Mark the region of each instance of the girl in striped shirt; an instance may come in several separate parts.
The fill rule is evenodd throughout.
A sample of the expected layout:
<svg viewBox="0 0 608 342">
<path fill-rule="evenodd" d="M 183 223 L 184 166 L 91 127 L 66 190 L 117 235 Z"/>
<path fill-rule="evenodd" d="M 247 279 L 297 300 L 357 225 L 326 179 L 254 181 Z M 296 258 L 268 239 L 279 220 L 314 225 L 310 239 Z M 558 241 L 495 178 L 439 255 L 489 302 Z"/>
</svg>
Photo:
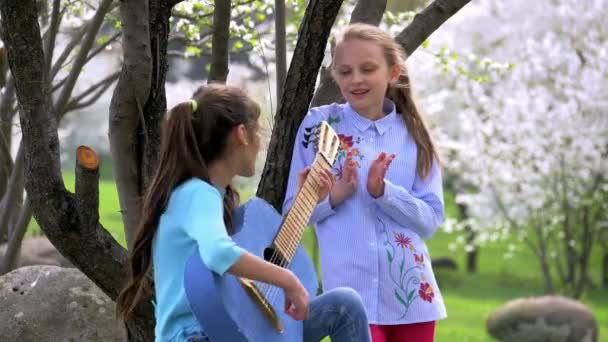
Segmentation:
<svg viewBox="0 0 608 342">
<path fill-rule="evenodd" d="M 444 208 L 442 183 L 437 153 L 421 114 L 414 103 L 403 50 L 390 36 L 375 26 L 355 24 L 346 28 L 337 43 L 331 71 L 347 103 L 322 106 L 311 109 L 300 126 L 292 158 L 289 182 L 283 213 L 291 206 L 297 190 L 298 171 L 312 163 L 315 152 L 307 140 L 311 132 L 321 120 L 329 122 L 342 140 L 334 168 L 337 179 L 329 194 L 313 211 L 311 223 L 315 225 L 320 249 L 323 285 L 324 291 L 343 286 L 354 288 L 361 295 L 365 305 L 374 342 L 397 342 L 406 341 L 429 342 L 434 340 L 435 321 L 446 317 L 446 310 L 432 270 L 429 254 L 424 240 L 431 237 L 444 218 Z"/>
</svg>

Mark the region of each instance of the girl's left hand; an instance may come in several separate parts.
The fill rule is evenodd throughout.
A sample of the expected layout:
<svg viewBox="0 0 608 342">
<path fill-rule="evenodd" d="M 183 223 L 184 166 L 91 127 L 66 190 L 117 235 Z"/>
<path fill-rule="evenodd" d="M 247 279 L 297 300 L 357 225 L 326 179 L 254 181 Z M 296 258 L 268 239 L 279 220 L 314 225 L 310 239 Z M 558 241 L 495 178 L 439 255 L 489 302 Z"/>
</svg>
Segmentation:
<svg viewBox="0 0 608 342">
<path fill-rule="evenodd" d="M 319 197 L 318 202 L 322 202 L 328 195 L 332 188 L 335 181 L 335 177 L 331 170 L 322 170 L 319 175 L 317 191 Z M 298 191 L 300 190 L 310 172 L 310 167 L 307 167 L 299 173 L 298 178 Z"/>
<path fill-rule="evenodd" d="M 369 193 L 372 197 L 377 198 L 384 194 L 384 179 L 389 166 L 396 156 L 395 153 L 389 156 L 383 151 L 372 163 L 369 169 L 368 174 L 367 185 L 367 189 Z"/>
</svg>

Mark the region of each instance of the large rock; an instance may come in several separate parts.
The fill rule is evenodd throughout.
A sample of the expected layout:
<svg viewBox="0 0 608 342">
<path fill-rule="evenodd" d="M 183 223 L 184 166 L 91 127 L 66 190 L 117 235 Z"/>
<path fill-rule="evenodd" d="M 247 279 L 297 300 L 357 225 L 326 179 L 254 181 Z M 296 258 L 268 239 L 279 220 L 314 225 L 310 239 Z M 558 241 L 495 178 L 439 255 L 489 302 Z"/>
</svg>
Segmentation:
<svg viewBox="0 0 608 342">
<path fill-rule="evenodd" d="M 126 341 L 126 334 L 123 326 L 114 317 L 115 304 L 108 297 L 77 269 L 65 268 L 54 266 L 30 266 L 17 269 L 0 277 L 0 336 L 2 341 L 81 341 L 85 342 L 102 341 Z"/>
<path fill-rule="evenodd" d="M 42 236 L 30 237 L 24 239 L 21 246 L 19 262 L 16 267 L 20 267 L 34 265 L 52 265 L 64 267 L 74 267 L 66 258 L 62 256 L 46 237 Z M 6 244 L 2 244 L 0 247 L 0 256 L 4 256 L 6 251 Z"/>
<path fill-rule="evenodd" d="M 589 308 L 577 301 L 569 298 L 558 296 L 543 296 L 518 299 L 509 302 L 489 316 L 487 322 L 487 331 L 494 337 L 502 341 L 515 342 L 596 342 L 598 338 L 598 324 Z"/>
</svg>

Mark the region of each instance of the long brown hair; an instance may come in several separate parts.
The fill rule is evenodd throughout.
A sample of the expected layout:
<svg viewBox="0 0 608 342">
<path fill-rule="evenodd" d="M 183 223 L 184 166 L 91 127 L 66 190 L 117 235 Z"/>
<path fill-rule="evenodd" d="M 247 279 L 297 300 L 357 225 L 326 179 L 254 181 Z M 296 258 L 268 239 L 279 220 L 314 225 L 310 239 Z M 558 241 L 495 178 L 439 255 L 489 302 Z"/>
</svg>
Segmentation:
<svg viewBox="0 0 608 342">
<path fill-rule="evenodd" d="M 219 84 L 211 84 L 198 89 L 193 96 L 197 109 L 193 111 L 193 104 L 189 101 L 178 104 L 167 113 L 167 118 L 163 123 L 159 164 L 155 174 L 143 198 L 142 215 L 130 253 L 129 264 L 130 277 L 125 288 L 121 292 L 117 299 L 117 315 L 125 320 L 137 304 L 153 295 L 153 288 L 151 279 L 152 261 L 152 241 L 157 230 L 161 214 L 165 211 L 171 193 L 176 186 L 193 177 L 209 182 L 208 164 L 223 157 L 231 130 L 238 125 L 244 124 L 250 127 L 254 127 L 260 113 L 260 107 L 238 88 Z M 229 186 L 224 199 L 224 219 L 229 234 L 233 233 L 231 214 L 238 200 L 238 194 Z"/>
<path fill-rule="evenodd" d="M 399 44 L 385 32 L 379 28 L 368 24 L 357 23 L 348 26 L 343 32 L 338 40 L 337 45 L 345 41 L 357 39 L 374 42 L 378 44 L 382 49 L 387 63 L 390 69 L 396 65 L 400 66 L 401 74 L 395 84 L 389 84 L 386 96 L 394 102 L 397 110 L 402 116 L 406 124 L 409 134 L 411 134 L 417 146 L 418 151 L 417 156 L 417 172 L 423 180 L 430 173 L 434 159 L 439 159 L 427 125 L 421 112 L 417 106 L 412 93 L 411 81 L 408 74 L 405 62 L 406 58 L 405 53 Z"/>
</svg>

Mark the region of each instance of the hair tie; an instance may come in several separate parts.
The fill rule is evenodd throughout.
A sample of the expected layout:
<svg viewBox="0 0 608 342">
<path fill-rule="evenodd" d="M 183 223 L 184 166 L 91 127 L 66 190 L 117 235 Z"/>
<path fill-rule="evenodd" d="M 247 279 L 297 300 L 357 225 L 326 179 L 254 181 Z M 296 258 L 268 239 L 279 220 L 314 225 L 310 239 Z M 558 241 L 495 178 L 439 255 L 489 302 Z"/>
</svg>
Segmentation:
<svg viewBox="0 0 608 342">
<path fill-rule="evenodd" d="M 193 99 L 189 100 L 189 101 L 191 105 L 192 111 L 193 113 L 197 110 L 198 106 L 197 101 Z"/>
</svg>

